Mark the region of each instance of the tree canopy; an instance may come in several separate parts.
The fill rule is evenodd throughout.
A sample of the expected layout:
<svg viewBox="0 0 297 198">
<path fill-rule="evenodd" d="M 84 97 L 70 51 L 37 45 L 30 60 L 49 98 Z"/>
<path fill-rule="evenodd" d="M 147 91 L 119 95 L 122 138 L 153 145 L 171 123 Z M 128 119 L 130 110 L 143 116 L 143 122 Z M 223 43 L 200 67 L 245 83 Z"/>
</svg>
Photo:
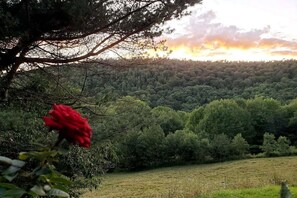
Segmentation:
<svg viewBox="0 0 297 198">
<path fill-rule="evenodd" d="M 288 103 L 297 97 L 297 61 L 253 62 L 203 62 L 185 61 L 165 59 L 145 60 L 141 59 L 131 62 L 123 60 L 109 60 L 105 62 L 109 65 L 115 66 L 125 65 L 125 67 L 109 67 L 104 64 L 94 63 L 87 64 L 63 65 L 46 69 L 47 73 L 55 74 L 56 78 L 51 78 L 55 86 L 55 79 L 59 78 L 59 82 L 65 87 L 72 83 L 79 90 L 83 89 L 84 94 L 90 96 L 96 96 L 97 99 L 103 102 L 107 99 L 114 100 L 129 95 L 147 102 L 150 107 L 166 106 L 176 110 L 191 111 L 199 106 L 207 104 L 214 100 L 220 99 L 241 98 L 248 99 L 257 96 L 263 96 L 269 98 L 273 98 L 283 103 Z M 44 70 L 36 71 L 40 74 L 40 78 L 44 80 Z M 25 72 L 18 76 L 18 79 L 29 74 Z M 242 106 L 237 99 L 238 105 Z"/>
<path fill-rule="evenodd" d="M 198 3 L 202 0 L 131 0 L 127 1 L 123 0 L 56 0 L 52 1 L 44 0 L 0 0 L 0 74 L 5 77 L 2 83 L 2 94 L 7 95 L 7 89 L 17 71 L 22 65 L 28 67 L 43 64 L 49 65 L 61 63 L 70 63 L 79 61 L 94 57 L 104 52 L 121 44 L 127 48 L 127 43 L 149 45 L 148 40 L 160 35 L 165 30 L 160 26 L 165 22 L 174 18 L 178 18 L 188 13 L 186 8 Z"/>
</svg>

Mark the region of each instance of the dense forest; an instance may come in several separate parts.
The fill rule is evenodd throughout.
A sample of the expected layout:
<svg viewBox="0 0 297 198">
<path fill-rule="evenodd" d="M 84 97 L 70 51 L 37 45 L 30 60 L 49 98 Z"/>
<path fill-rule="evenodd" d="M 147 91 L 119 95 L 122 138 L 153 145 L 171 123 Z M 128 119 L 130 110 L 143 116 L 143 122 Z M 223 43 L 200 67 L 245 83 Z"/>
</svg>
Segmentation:
<svg viewBox="0 0 297 198">
<path fill-rule="evenodd" d="M 114 100 L 123 96 L 133 96 L 148 103 L 150 107 L 163 106 L 167 106 L 176 110 L 190 111 L 197 107 L 218 99 L 239 98 L 249 99 L 258 96 L 270 97 L 283 102 L 287 102 L 297 97 L 297 61 L 262 62 L 198 62 L 190 61 L 164 60 L 163 59 L 151 61 L 133 61 L 132 63 L 121 61 L 108 61 L 109 66 L 97 64 L 91 64 L 86 69 L 82 69 L 78 64 L 74 71 L 72 67 L 60 68 L 61 76 L 68 75 L 74 84 L 79 88 L 85 83 L 84 92 L 90 96 L 94 96 L 98 99 L 107 97 Z"/>
<path fill-rule="evenodd" d="M 42 123 L 40 117 L 46 113 L 53 103 L 62 103 L 70 105 L 88 117 L 93 130 L 92 145 L 88 152 L 82 152 L 76 147 L 69 151 L 68 155 L 60 159 L 61 164 L 60 168 L 61 172 L 67 175 L 76 174 L 89 175 L 96 175 L 106 170 L 117 168 L 130 170 L 190 163 L 204 163 L 253 157 L 293 155 L 297 154 L 296 146 L 297 142 L 297 78 L 297 61 L 261 62 L 202 62 L 167 60 L 136 60 L 129 62 L 125 62 L 117 60 L 107 60 L 102 63 L 91 63 L 86 65 L 76 64 L 45 68 L 19 73 L 13 84 L 9 101 L 1 103 L 0 122 L 0 130 L 10 132 L 0 134 L 1 146 L 0 155 L 12 156 L 16 153 L 25 149 L 32 149 L 49 141 L 55 134 L 49 135 Z M 89 160 L 83 160 L 87 156 Z"/>
</svg>

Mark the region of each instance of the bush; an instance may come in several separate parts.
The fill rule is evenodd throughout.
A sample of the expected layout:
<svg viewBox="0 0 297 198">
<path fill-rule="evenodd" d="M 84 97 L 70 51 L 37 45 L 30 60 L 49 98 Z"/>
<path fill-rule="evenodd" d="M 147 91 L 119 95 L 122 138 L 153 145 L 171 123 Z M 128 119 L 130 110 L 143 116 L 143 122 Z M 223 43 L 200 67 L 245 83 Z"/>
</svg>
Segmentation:
<svg viewBox="0 0 297 198">
<path fill-rule="evenodd" d="M 196 151 L 195 158 L 197 159 L 195 159 L 198 163 L 202 163 L 210 161 L 214 160 L 213 159 L 211 156 L 211 151 L 210 153 L 211 148 L 209 140 L 206 138 L 202 139 L 199 139 L 198 145 L 198 149 Z"/>
<path fill-rule="evenodd" d="M 280 154 L 281 155 L 286 155 L 290 154 L 290 140 L 289 140 L 285 137 L 284 136 L 280 136 L 277 141 L 277 150 Z"/>
<path fill-rule="evenodd" d="M 117 153 L 119 157 L 119 167 L 122 168 L 135 169 L 140 166 L 141 166 L 142 162 L 140 160 L 139 161 L 140 157 L 137 151 L 136 146 L 138 143 L 138 137 L 139 137 L 141 133 L 139 131 L 133 130 L 131 132 L 130 130 L 124 138 L 123 138 L 122 142 L 118 144 L 117 151 Z"/>
<path fill-rule="evenodd" d="M 290 140 L 283 136 L 280 136 L 277 140 L 276 142 L 275 137 L 273 134 L 265 133 L 264 136 L 263 144 L 261 147 L 262 151 L 264 152 L 266 156 L 272 157 L 288 155 L 292 155 L 297 153 L 297 149 L 295 147 L 291 146 L 290 145 Z"/>
<path fill-rule="evenodd" d="M 115 167 L 117 162 L 117 156 L 115 151 L 115 147 L 109 142 L 104 142 L 100 144 L 94 144 L 87 150 L 83 148 L 77 146 L 73 146 L 69 147 L 65 153 L 59 158 L 59 162 L 56 166 L 58 170 L 62 173 L 72 178 L 80 177 L 82 176 L 88 178 L 92 178 L 93 176 L 97 176 Z"/>
<path fill-rule="evenodd" d="M 165 139 L 165 152 L 166 158 L 168 163 L 181 164 L 179 163 L 193 162 L 202 163 L 208 161 L 210 161 L 211 157 L 209 152 L 210 148 L 209 140 L 205 138 L 206 139 L 200 139 L 199 136 L 191 131 L 187 130 L 179 130 L 181 131 L 177 131 L 174 133 L 170 133 Z"/>
<path fill-rule="evenodd" d="M 159 125 L 156 125 L 146 128 L 141 131 L 133 130 L 128 133 L 123 141 L 119 144 L 118 149 L 118 153 L 120 157 L 120 164 L 123 168 L 127 168 L 131 170 L 136 169 L 141 169 L 145 168 L 159 165 L 163 163 L 163 159 L 164 141 L 165 136 L 162 129 Z"/>
<path fill-rule="evenodd" d="M 49 143 L 56 135 L 52 133 L 48 133 L 46 128 L 45 128 L 41 118 L 37 113 L 31 112 L 26 112 L 21 110 L 11 109 L 6 109 L 0 110 L 0 155 L 7 156 L 7 157 L 16 158 L 18 153 L 25 150 L 27 151 L 34 150 L 39 147 L 43 145 L 48 145 Z"/>
<path fill-rule="evenodd" d="M 169 162 L 178 163 L 184 162 L 195 161 L 197 158 L 199 151 L 199 141 L 197 135 L 190 131 L 180 130 L 170 134 L 165 138 L 165 149 L 166 157 Z"/>
<path fill-rule="evenodd" d="M 241 134 L 237 134 L 232 140 L 231 145 L 231 150 L 233 151 L 231 151 L 234 156 L 241 158 L 243 157 L 248 153 L 249 149 L 249 145 L 247 141 L 243 138 Z"/>
<path fill-rule="evenodd" d="M 264 152 L 266 156 L 269 156 L 274 155 L 272 153 L 277 151 L 277 142 L 275 141 L 275 137 L 274 135 L 269 133 L 265 133 L 263 137 L 263 144 L 261 148 L 263 152 Z"/>
<path fill-rule="evenodd" d="M 158 165 L 162 163 L 163 161 L 164 140 L 165 136 L 163 131 L 161 127 L 159 125 L 155 125 L 144 129 L 142 134 L 138 137 L 138 143 L 136 146 L 137 151 L 139 156 L 141 156 L 141 161 L 143 161 L 143 166 L 145 167 L 149 167 Z"/>
<path fill-rule="evenodd" d="M 75 186 L 75 182 L 71 182 L 70 178 L 60 173 L 56 168 L 56 166 L 60 166 L 60 170 L 67 168 L 68 173 L 74 169 L 77 173 L 76 164 L 81 165 L 90 159 L 90 157 L 82 159 L 79 158 L 80 154 L 77 149 L 75 152 L 79 156 L 75 156 L 76 163 L 71 163 L 71 160 L 67 159 L 67 164 L 60 164 L 61 161 L 57 163 L 58 157 L 62 155 L 62 153 L 59 148 L 60 144 L 65 139 L 71 144 L 77 144 L 82 147 L 89 149 L 92 130 L 87 121 L 79 113 L 68 106 L 64 105 L 54 105 L 50 111 L 48 117 L 43 117 L 46 126 L 48 126 L 50 130 L 57 130 L 58 134 L 52 144 L 44 145 L 40 145 L 40 147 L 30 151 L 23 146 L 31 145 L 31 142 L 25 142 L 18 135 L 17 138 L 13 136 L 10 138 L 16 138 L 18 145 L 17 149 L 24 149 L 23 152 L 19 152 L 18 159 L 11 159 L 5 156 L 0 156 L 0 197 L 67 197 L 71 196 L 78 197 L 78 194 L 74 194 L 75 189 L 71 190 L 70 188 Z M 8 121 L 2 126 L 5 131 L 4 134 L 22 134 L 26 135 L 31 132 L 25 129 L 35 126 L 32 118 L 28 115 L 22 112 L 17 112 L 19 117 L 13 117 L 12 114 L 6 112 L 1 114 Z M 84 166 L 78 168 L 82 171 L 86 171 L 86 167 Z M 32 128 L 33 134 L 36 134 L 34 128 Z M 15 126 L 11 121 L 15 120 Z M 32 120 L 33 126 L 29 125 Z M 88 144 L 83 144 L 86 140 Z"/>
<path fill-rule="evenodd" d="M 223 161 L 229 158 L 230 158 L 231 148 L 230 144 L 230 140 L 227 135 L 223 134 L 218 134 L 220 135 L 215 135 L 211 142 L 210 141 L 211 152 L 211 156 L 215 159 L 213 160 L 219 161 Z"/>
<path fill-rule="evenodd" d="M 294 146 L 290 146 L 289 149 L 289 154 L 292 155 L 297 155 L 297 148 Z"/>
</svg>

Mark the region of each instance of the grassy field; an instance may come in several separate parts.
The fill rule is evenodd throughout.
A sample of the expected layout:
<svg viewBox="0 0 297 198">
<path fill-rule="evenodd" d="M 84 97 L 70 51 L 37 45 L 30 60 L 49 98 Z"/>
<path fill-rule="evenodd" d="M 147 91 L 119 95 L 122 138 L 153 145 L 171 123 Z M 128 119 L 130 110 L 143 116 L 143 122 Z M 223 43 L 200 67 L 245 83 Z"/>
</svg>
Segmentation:
<svg viewBox="0 0 297 198">
<path fill-rule="evenodd" d="M 100 197 L 104 198 L 121 197 L 121 198 L 128 197 L 165 197 L 231 197 L 265 197 L 267 193 L 271 197 L 279 197 L 280 186 L 278 186 L 281 181 L 286 180 L 293 195 L 297 196 L 297 192 L 296 188 L 291 186 L 297 186 L 297 157 L 281 157 L 277 158 L 261 158 L 227 162 L 221 163 L 202 165 L 181 166 L 177 167 L 165 168 L 139 172 L 129 173 L 118 173 L 108 174 L 102 177 L 102 185 L 96 190 L 84 194 L 83 198 L 94 198 Z"/>
<path fill-rule="evenodd" d="M 280 196 L 280 187 L 278 186 L 266 186 L 268 187 L 254 188 L 249 189 L 231 190 L 224 190 L 220 192 L 216 192 L 211 195 L 207 196 L 203 196 L 206 198 L 250 198 L 279 198 Z M 297 193 L 297 187 L 291 187 L 290 190 L 292 196 L 295 197 L 296 197 Z"/>
</svg>

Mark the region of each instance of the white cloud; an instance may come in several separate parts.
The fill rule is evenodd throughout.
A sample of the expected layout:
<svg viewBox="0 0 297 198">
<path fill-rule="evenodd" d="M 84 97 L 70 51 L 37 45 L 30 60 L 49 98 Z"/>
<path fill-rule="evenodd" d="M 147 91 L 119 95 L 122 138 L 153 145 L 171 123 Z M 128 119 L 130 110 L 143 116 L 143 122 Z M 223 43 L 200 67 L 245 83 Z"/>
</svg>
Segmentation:
<svg viewBox="0 0 297 198">
<path fill-rule="evenodd" d="M 296 55 L 297 51 L 297 42 L 294 40 L 287 40 L 282 37 L 271 37 L 276 35 L 271 32 L 271 27 L 268 25 L 261 28 L 248 30 L 240 28 L 235 25 L 228 25 L 218 22 L 215 12 L 211 10 L 198 15 L 197 12 L 180 21 L 175 21 L 170 24 L 178 30 L 178 34 L 174 35 L 165 35 L 164 37 L 167 41 L 168 46 L 172 48 L 185 47 L 190 49 L 188 50 L 192 52 L 213 51 L 219 50 L 218 53 L 222 53 L 221 50 L 235 49 L 245 50 L 254 49 L 260 49 L 267 51 L 264 53 L 274 52 L 272 54 L 285 55 L 289 55 L 288 52 L 292 51 L 292 55 Z"/>
</svg>

